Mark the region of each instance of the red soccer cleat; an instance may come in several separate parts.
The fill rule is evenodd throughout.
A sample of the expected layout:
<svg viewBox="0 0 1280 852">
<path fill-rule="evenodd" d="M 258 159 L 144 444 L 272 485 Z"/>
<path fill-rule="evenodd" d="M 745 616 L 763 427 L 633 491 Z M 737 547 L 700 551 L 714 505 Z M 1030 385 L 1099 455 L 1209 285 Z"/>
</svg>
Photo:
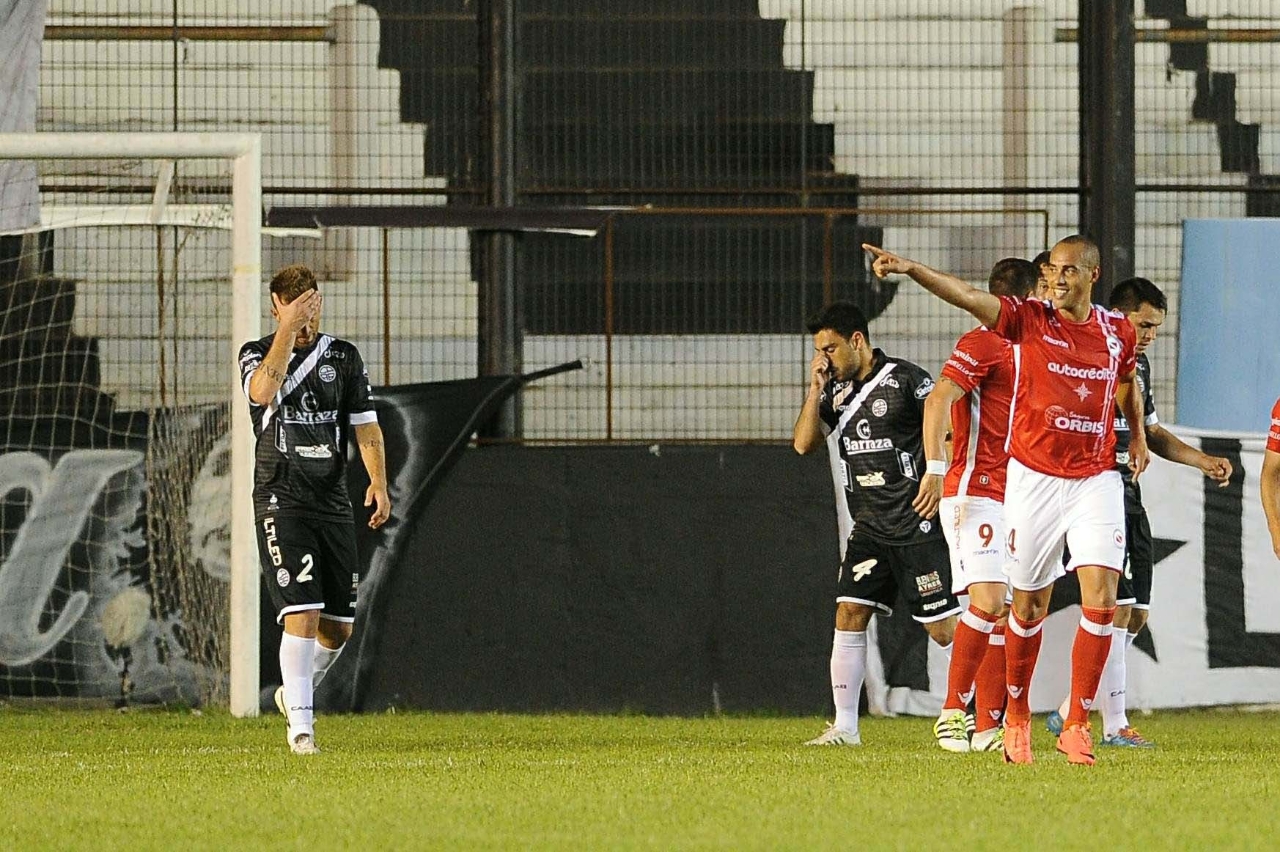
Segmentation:
<svg viewBox="0 0 1280 852">
<path fill-rule="evenodd" d="M 1067 756 L 1069 763 L 1081 765 L 1092 766 L 1095 762 L 1095 758 L 1091 734 L 1088 725 L 1068 723 L 1059 737 L 1057 743 L 1057 750 L 1061 752 Z"/>
<path fill-rule="evenodd" d="M 1003 749 L 1005 762 L 1014 764 L 1029 765 L 1034 761 L 1031 746 L 1030 722 L 1012 722 L 1006 721 Z"/>
</svg>

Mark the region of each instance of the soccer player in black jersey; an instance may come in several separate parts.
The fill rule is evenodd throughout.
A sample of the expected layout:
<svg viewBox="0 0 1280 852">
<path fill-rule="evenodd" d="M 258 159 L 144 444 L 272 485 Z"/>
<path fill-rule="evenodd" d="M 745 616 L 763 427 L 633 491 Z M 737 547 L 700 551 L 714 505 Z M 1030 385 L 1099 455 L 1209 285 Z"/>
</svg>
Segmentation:
<svg viewBox="0 0 1280 852">
<path fill-rule="evenodd" d="M 352 343 L 319 332 L 322 300 L 312 270 L 296 264 L 280 270 L 271 280 L 272 314 L 279 324 L 274 335 L 243 344 L 239 358 L 243 388 L 249 400 L 256 440 L 253 500 L 261 566 L 270 596 L 284 631 L 279 652 L 283 684 L 276 694 L 276 705 L 288 720 L 287 739 L 294 754 L 315 754 L 313 691 L 339 655 L 352 630 L 360 575 L 352 510 L 346 487 L 347 442 L 353 433 L 371 482 L 363 504 L 374 508 L 367 524 L 376 530 L 390 514 L 382 433 L 374 410 L 369 379 L 359 351 Z"/>
<path fill-rule="evenodd" d="M 1117 407 L 1114 420 L 1116 465 L 1124 484 L 1126 554 L 1124 569 L 1118 583 L 1116 612 L 1113 620 L 1112 645 L 1093 706 L 1104 717 L 1102 745 L 1145 749 L 1154 745 L 1128 723 L 1126 701 L 1127 651 L 1148 621 L 1154 569 L 1154 543 L 1139 484 L 1134 479 L 1128 461 L 1132 427 Z M 1137 277 L 1118 282 L 1110 293 L 1109 308 L 1124 313 L 1136 331 L 1137 379 L 1142 395 L 1145 434 L 1150 451 L 1162 458 L 1197 468 L 1210 478 L 1226 486 L 1233 469 L 1228 459 L 1210 456 L 1184 442 L 1160 424 L 1154 397 L 1150 363 L 1145 353 L 1166 318 L 1167 301 L 1163 292 L 1148 279 Z M 1049 715 L 1047 725 L 1051 732 L 1059 733 L 1064 715 L 1063 708 Z"/>
<path fill-rule="evenodd" d="M 839 301 L 823 309 L 808 324 L 817 351 L 811 362 L 808 394 L 794 428 L 793 445 L 798 453 L 807 455 L 827 443 L 841 471 L 848 509 L 854 524 L 839 571 L 834 639 L 830 668 L 836 719 L 811 745 L 860 745 L 857 713 L 867 656 L 867 627 L 874 613 L 890 614 L 899 591 L 909 603 L 913 616 L 940 646 L 950 649 L 960 608 L 952 592 L 949 552 L 936 517 L 938 500 L 931 492 L 920 490 L 920 480 L 927 471 L 922 438 L 924 402 L 935 383 L 923 368 L 870 347 L 867 320 L 857 305 Z"/>
</svg>

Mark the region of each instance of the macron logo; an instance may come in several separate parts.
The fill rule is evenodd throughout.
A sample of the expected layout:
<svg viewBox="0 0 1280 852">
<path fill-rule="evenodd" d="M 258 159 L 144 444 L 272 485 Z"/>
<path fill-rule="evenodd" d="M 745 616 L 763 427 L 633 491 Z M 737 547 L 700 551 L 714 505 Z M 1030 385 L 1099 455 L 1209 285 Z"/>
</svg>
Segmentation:
<svg viewBox="0 0 1280 852">
<path fill-rule="evenodd" d="M 1017 699 L 1022 695 L 1024 688 L 1022 687 L 1012 685 L 1008 685 L 1007 687 L 1009 694 L 1012 698 Z"/>
<path fill-rule="evenodd" d="M 1064 341 L 1047 335 L 1042 335 L 1042 339 L 1046 342 L 1065 349 L 1070 349 L 1070 345 Z"/>
</svg>

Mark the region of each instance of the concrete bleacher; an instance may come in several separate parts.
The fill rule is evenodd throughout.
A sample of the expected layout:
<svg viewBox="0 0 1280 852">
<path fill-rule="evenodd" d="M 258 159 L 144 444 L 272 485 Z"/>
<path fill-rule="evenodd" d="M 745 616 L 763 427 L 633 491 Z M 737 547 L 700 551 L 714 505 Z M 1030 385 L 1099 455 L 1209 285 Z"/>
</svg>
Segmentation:
<svg viewBox="0 0 1280 852">
<path fill-rule="evenodd" d="M 848 181 L 849 195 L 828 203 L 857 202 L 857 186 L 991 186 L 1019 173 L 1027 182 L 1072 185 L 1078 179 L 1076 47 L 1054 41 L 1054 27 L 1074 25 L 1074 1 L 1029 4 L 998 0 L 681 0 L 624 4 L 602 0 L 529 0 L 525 33 L 534 61 L 526 83 L 525 162 L 567 184 L 593 188 L 616 172 L 637 171 L 650 186 L 678 186 L 692 173 L 711 186 L 794 182 L 793 165 L 804 162 L 813 180 Z M 474 18 L 462 0 L 385 0 L 356 7 L 318 0 L 220 2 L 181 0 L 178 12 L 186 24 L 348 26 L 343 92 L 335 94 L 335 47 L 325 42 L 190 42 L 179 51 L 177 127 L 184 130 L 254 130 L 263 133 L 265 184 L 456 187 L 469 181 L 475 134 Z M 391 231 L 390 295 L 393 350 L 383 352 L 382 237 L 373 230 L 264 243 L 264 268 L 300 259 L 326 270 L 326 324 L 362 345 L 375 381 L 409 382 L 474 374 L 477 299 L 467 231 Z M 696 328 L 679 337 L 644 332 L 615 340 L 615 434 L 620 436 L 787 437 L 808 361 L 805 335 L 772 329 L 751 337 Z M 38 126 L 44 130 L 173 130 L 173 46 L 169 43 L 45 41 Z M 59 239 L 56 276 L 77 281 L 74 333 L 95 339 L 103 385 L 125 407 L 146 401 L 137 364 L 157 344 L 153 256 L 143 247 L 124 248 L 107 230 Z M 1197 74 L 1168 69 L 1168 45 L 1137 45 L 1137 166 L 1139 182 L 1243 185 L 1247 175 L 1224 172 L 1217 125 L 1192 119 Z M 525 409 L 530 436 L 594 435 L 603 428 L 604 342 L 597 328 L 560 329 L 537 315 L 524 360 L 531 369 L 583 356 L 588 368 L 529 388 Z M 949 219 L 888 212 L 868 221 L 885 227 L 886 245 L 977 280 L 989 254 L 1032 252 L 1039 231 L 1033 217 Z M 1168 291 L 1176 318 L 1183 218 L 1245 215 L 1244 195 L 1146 195 L 1139 196 L 1136 268 Z M 1261 125 L 1258 150 L 1263 173 L 1280 173 L 1280 127 L 1269 123 L 1280 104 L 1280 51 L 1273 45 L 1211 44 L 1209 68 L 1234 75 L 1236 118 Z M 872 326 L 878 342 L 935 371 L 969 321 L 906 285 Z M 172 0 L 144 0 L 115 15 L 91 0 L 50 0 L 50 23 L 170 25 Z M 225 333 L 221 316 L 211 314 L 178 326 L 202 371 L 191 384 L 221 394 L 225 364 L 210 341 Z M 552 271 L 531 290 L 578 306 L 597 282 L 570 254 L 548 253 L 530 268 Z M 1026 113 L 1014 124 L 1006 109 L 1010 32 L 1028 41 Z M 863 198 L 884 208 L 1011 206 L 1006 197 Z M 1015 199 L 1011 205 L 1048 210 L 1054 236 L 1075 230 L 1074 199 L 1058 196 Z M 1172 416 L 1176 349 L 1168 338 L 1156 347 L 1157 396 Z M 1187 15 L 1216 18 L 1235 13 L 1238 3 L 1188 0 Z M 185 292 L 192 298 L 220 298 L 216 278 L 193 276 Z M 1021 132 L 1026 156 L 1014 163 L 1005 145 Z M 645 164 L 666 158 L 684 175 L 655 173 Z M 315 204 L 315 196 L 273 197 L 278 204 Z M 362 203 L 407 203 L 403 197 L 369 195 Z M 1233 19 L 1231 25 L 1275 26 L 1275 22 Z M 567 429 L 577 410 L 590 427 Z M 585 241 L 572 251 L 599 253 Z"/>
</svg>

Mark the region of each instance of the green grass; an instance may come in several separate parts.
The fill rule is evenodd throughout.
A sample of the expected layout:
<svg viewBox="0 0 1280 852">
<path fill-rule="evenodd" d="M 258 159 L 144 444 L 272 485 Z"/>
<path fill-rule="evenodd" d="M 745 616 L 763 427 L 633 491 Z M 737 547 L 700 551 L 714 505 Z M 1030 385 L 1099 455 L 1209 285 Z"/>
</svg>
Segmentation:
<svg viewBox="0 0 1280 852">
<path fill-rule="evenodd" d="M 279 719 L 234 720 L 224 715 L 171 712 L 44 711 L 3 708 L 0 712 L 0 849 L 199 849 L 614 848 L 1053 849 L 1277 848 L 1280 844 L 1280 719 L 1273 715 L 1227 712 L 1161 713 L 1141 721 L 1142 731 L 1161 745 L 1153 752 L 1103 750 L 1094 769 L 1069 767 L 1037 722 L 1034 767 L 1007 767 L 994 754 L 949 755 L 933 746 L 927 719 L 863 720 L 863 748 L 806 749 L 797 744 L 821 730 L 820 719 L 682 718 L 396 714 L 321 718 L 318 739 L 325 753 L 305 760 L 288 755 Z"/>
</svg>

